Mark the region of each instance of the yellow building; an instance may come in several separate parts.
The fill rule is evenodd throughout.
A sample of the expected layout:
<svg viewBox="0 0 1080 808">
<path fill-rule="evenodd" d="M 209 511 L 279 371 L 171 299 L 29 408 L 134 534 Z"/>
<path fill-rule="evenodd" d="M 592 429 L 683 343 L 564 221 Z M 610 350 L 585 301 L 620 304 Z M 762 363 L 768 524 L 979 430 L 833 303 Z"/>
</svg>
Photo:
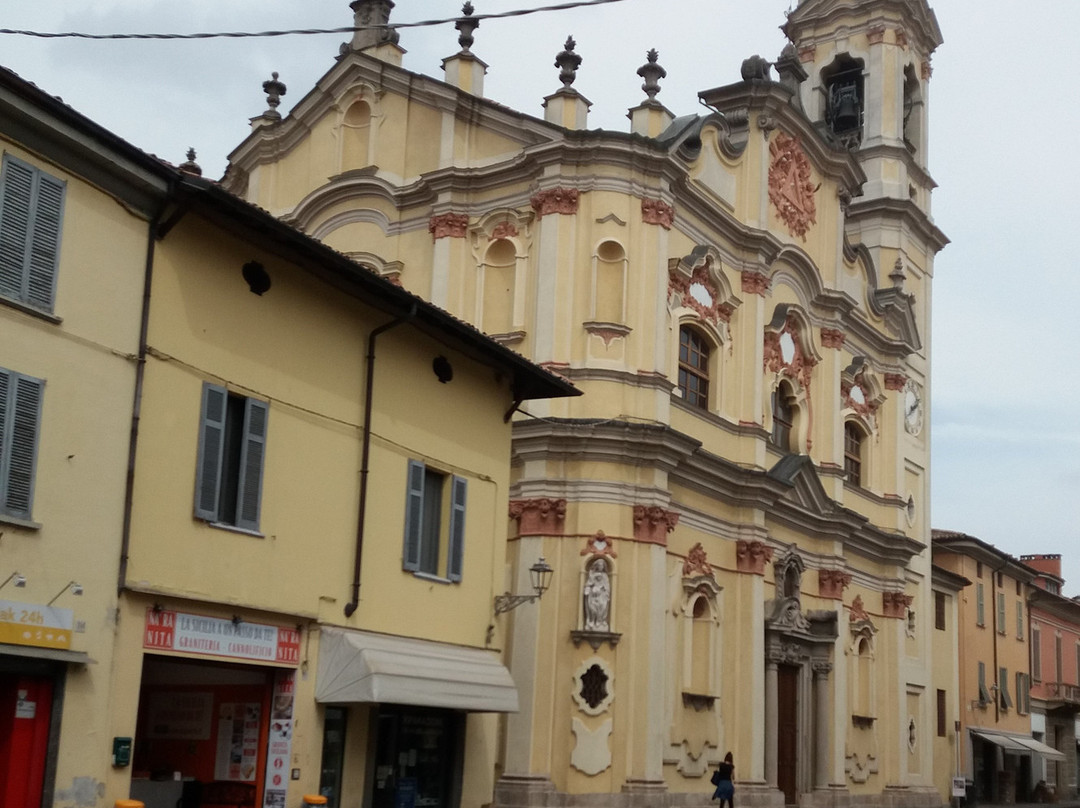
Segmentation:
<svg viewBox="0 0 1080 808">
<path fill-rule="evenodd" d="M 958 532 L 933 530 L 933 563 L 973 582 L 961 592 L 958 607 L 959 633 L 959 657 L 960 771 L 971 783 L 978 801 L 1005 803 L 1032 801 L 1032 790 L 1043 771 L 1043 761 L 1064 760 L 1064 754 L 1032 738 L 1030 655 L 1027 604 L 1036 572 L 1017 559 L 974 537 Z"/>
<path fill-rule="evenodd" d="M 960 647 L 962 628 L 960 621 L 960 601 L 972 581 L 935 564 L 932 570 L 934 625 L 931 656 L 936 719 L 935 736 L 933 742 L 935 784 L 941 794 L 953 794 L 953 787 L 968 797 L 967 784 L 961 757 L 964 736 L 961 729 L 960 668 Z"/>
<path fill-rule="evenodd" d="M 744 62 L 741 81 L 699 93 L 708 112 L 677 117 L 656 100 L 663 69 L 652 52 L 639 72 L 646 94 L 625 132 L 588 130 L 589 102 L 572 87 L 581 58 L 571 37 L 559 53 L 541 120 L 484 99 L 483 33 L 469 14 L 458 20 L 460 50 L 443 61 L 445 81 L 406 71 L 385 0 L 356 0 L 357 33 L 329 70 L 284 118 L 276 110 L 283 86 L 267 82 L 268 107 L 230 157 L 225 187 L 572 380 L 586 393 L 581 399 L 534 402 L 514 426 L 508 587 L 520 589 L 540 555 L 556 569 L 552 589 L 539 606 L 497 620 L 522 701 L 499 737 L 498 806 L 706 804 L 711 791 L 707 770 L 731 750 L 742 805 L 931 805 L 949 799 L 937 763 L 929 514 L 929 329 L 934 255 L 947 243 L 931 216 L 927 129 L 931 55 L 942 37 L 925 0 L 803 0 L 784 23 L 791 43 L 773 65 L 758 56 Z M 345 791 L 345 805 L 373 804 L 362 793 Z"/>
<path fill-rule="evenodd" d="M 111 750 L 111 705 L 108 699 L 118 607 L 116 576 L 124 518 L 125 493 L 149 217 L 166 185 L 153 159 L 129 148 L 7 70 L 0 72 L 0 528 L 0 805 L 86 805 L 98 804 Z"/>
<path fill-rule="evenodd" d="M 535 558 L 540 586 L 504 594 L 511 416 L 525 401 L 578 394 L 573 386 L 437 308 L 198 176 L 194 155 L 177 170 L 143 154 L 14 75 L 2 71 L 3 163 L 0 226 L 0 319 L 5 335 L 0 376 L 0 528 L 4 533 L 5 599 L 0 605 L 0 683 L 4 805 L 104 806 L 131 796 L 151 808 L 294 806 L 306 794 L 362 794 L 379 806 L 408 790 L 418 804 L 492 801 L 500 713 L 517 710 L 520 695 L 502 659 L 495 609 L 537 598 L 551 573 Z"/>
</svg>

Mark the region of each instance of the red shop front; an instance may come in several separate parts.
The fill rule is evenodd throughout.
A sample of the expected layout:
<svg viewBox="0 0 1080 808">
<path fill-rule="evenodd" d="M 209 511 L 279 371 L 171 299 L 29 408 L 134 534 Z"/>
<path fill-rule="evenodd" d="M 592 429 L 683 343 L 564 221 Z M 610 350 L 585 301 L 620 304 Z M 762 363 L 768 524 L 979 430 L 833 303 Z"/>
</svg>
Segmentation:
<svg viewBox="0 0 1080 808">
<path fill-rule="evenodd" d="M 144 634 L 144 653 L 132 766 L 131 798 L 142 801 L 148 808 L 276 808 L 285 804 L 291 750 L 295 669 L 299 656 L 299 632 L 293 628 L 182 612 L 148 609 Z"/>
</svg>

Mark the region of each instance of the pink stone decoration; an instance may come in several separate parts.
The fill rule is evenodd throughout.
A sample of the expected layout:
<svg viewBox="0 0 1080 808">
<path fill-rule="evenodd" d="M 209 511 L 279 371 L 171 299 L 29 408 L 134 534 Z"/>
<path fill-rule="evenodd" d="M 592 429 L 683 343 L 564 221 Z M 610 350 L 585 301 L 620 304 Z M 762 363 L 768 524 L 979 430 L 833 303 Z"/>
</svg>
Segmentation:
<svg viewBox="0 0 1080 808">
<path fill-rule="evenodd" d="M 884 617 L 901 618 L 905 617 L 906 611 L 910 606 L 913 601 L 913 596 L 897 591 L 882 592 L 883 610 Z"/>
<path fill-rule="evenodd" d="M 736 567 L 738 572 L 764 575 L 766 565 L 772 562 L 773 548 L 758 540 L 736 540 Z"/>
<path fill-rule="evenodd" d="M 896 28 L 895 35 L 896 45 L 903 49 L 908 48 L 908 39 L 907 32 L 902 28 Z"/>
<path fill-rule="evenodd" d="M 658 199 L 643 198 L 641 202 L 642 212 L 642 219 L 644 223 L 660 225 L 665 229 L 671 229 L 674 217 L 674 210 L 672 206 Z"/>
<path fill-rule="evenodd" d="M 435 240 L 446 237 L 459 238 L 465 237 L 469 219 L 465 214 L 446 213 L 432 216 L 429 222 L 429 231 Z"/>
<path fill-rule="evenodd" d="M 816 46 L 812 45 L 808 45 L 799 49 L 799 60 L 804 63 L 809 62 L 813 62 L 816 56 Z"/>
<path fill-rule="evenodd" d="M 870 616 L 865 609 L 861 595 L 857 595 L 854 599 L 850 607 L 850 621 L 870 621 Z"/>
<path fill-rule="evenodd" d="M 741 274 L 741 283 L 742 291 L 749 294 L 755 294 L 761 296 L 766 296 L 770 285 L 767 277 L 761 274 L 755 272 L 744 270 Z"/>
<path fill-rule="evenodd" d="M 802 149 L 798 138 L 789 136 L 779 131 L 770 144 L 771 162 L 768 175 L 769 197 L 780 218 L 787 226 L 790 233 L 806 240 L 806 234 L 811 226 L 816 223 L 815 187 L 811 178 L 811 166 Z"/>
<path fill-rule="evenodd" d="M 519 233 L 518 228 L 511 222 L 505 221 L 495 225 L 489 238 L 489 241 L 518 237 Z"/>
<path fill-rule="evenodd" d="M 929 60 L 924 60 L 921 64 L 921 77 L 924 81 L 928 81 L 931 77 L 933 71 L 932 66 Z"/>
<path fill-rule="evenodd" d="M 698 541 L 690 550 L 683 566 L 683 577 L 707 576 L 713 578 L 713 572 L 702 544 Z"/>
<path fill-rule="evenodd" d="M 625 337 L 628 332 L 624 329 L 611 328 L 600 325 L 590 324 L 586 324 L 585 328 L 588 333 L 598 336 L 603 340 L 605 346 L 609 346 L 614 339 L 620 339 Z"/>
<path fill-rule="evenodd" d="M 580 551 L 580 556 L 604 556 L 612 558 L 617 558 L 617 553 L 614 548 L 613 540 L 606 535 L 603 530 L 598 532 L 588 539 L 585 548 Z"/>
<path fill-rule="evenodd" d="M 903 390 L 908 378 L 904 374 L 892 373 L 886 373 L 884 376 L 884 385 L 887 390 L 896 391 Z"/>
<path fill-rule="evenodd" d="M 669 271 L 668 290 L 669 298 L 674 294 L 680 295 L 683 305 L 693 310 L 703 319 L 715 324 L 719 321 L 729 322 L 734 309 L 730 304 L 720 302 L 720 292 L 709 271 L 712 265 L 711 255 L 701 264 L 695 267 L 689 278 L 681 275 L 674 266 Z M 713 302 L 711 306 L 705 306 L 690 293 L 690 287 L 694 284 L 699 284 L 707 290 Z"/>
<path fill-rule="evenodd" d="M 883 25 L 867 30 L 868 43 L 872 45 L 882 43 L 884 40 L 885 28 Z"/>
<path fill-rule="evenodd" d="M 842 407 L 851 409 L 860 415 L 867 417 L 875 415 L 879 408 L 879 404 L 870 400 L 869 386 L 864 379 L 864 375 L 861 371 L 852 383 L 841 380 L 841 389 Z M 860 402 L 852 398 L 851 391 L 856 386 L 862 390 L 864 402 Z"/>
<path fill-rule="evenodd" d="M 509 517 L 518 520 L 518 535 L 563 535 L 566 505 L 566 499 L 534 498 L 528 499 L 510 500 Z"/>
<path fill-rule="evenodd" d="M 845 336 L 844 332 L 838 329 L 822 328 L 820 333 L 822 346 L 826 348 L 841 349 L 845 341 Z"/>
<path fill-rule="evenodd" d="M 821 597 L 839 600 L 842 599 L 843 591 L 850 584 L 852 579 L 852 575 L 841 570 L 831 569 L 823 569 L 819 571 L 819 594 Z"/>
<path fill-rule="evenodd" d="M 667 545 L 667 534 L 673 531 L 679 519 L 679 513 L 656 506 L 635 505 L 633 510 L 634 540 L 662 545 Z"/>
<path fill-rule="evenodd" d="M 556 188 L 538 192 L 532 197 L 530 201 L 532 207 L 539 217 L 551 214 L 573 215 L 577 213 L 579 204 L 579 193 L 577 189 Z"/>
<path fill-rule="evenodd" d="M 789 314 L 780 332 L 766 332 L 764 336 L 764 369 L 772 373 L 784 375 L 798 380 L 801 385 L 809 391 L 813 368 L 818 364 L 814 357 L 806 355 L 802 348 L 801 329 L 798 321 L 794 316 Z M 790 334 L 795 347 L 794 356 L 789 363 L 784 363 L 779 340 L 784 333 Z"/>
</svg>

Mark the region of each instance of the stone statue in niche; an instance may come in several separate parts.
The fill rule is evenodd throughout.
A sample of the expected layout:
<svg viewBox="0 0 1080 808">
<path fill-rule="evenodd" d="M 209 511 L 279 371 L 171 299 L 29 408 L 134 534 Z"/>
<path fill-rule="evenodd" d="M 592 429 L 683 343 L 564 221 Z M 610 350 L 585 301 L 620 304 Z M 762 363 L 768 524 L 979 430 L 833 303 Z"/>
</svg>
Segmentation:
<svg viewBox="0 0 1080 808">
<path fill-rule="evenodd" d="M 610 632 L 611 583 L 608 562 L 603 558 L 597 558 L 588 563 L 583 591 L 583 599 L 584 631 Z"/>
</svg>

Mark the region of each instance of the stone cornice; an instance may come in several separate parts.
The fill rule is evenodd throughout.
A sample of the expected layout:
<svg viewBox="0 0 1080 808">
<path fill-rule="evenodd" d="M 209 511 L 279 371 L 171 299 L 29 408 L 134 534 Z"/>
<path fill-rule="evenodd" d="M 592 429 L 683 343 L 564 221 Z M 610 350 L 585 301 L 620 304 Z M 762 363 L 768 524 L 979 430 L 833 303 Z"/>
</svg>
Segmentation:
<svg viewBox="0 0 1080 808">
<path fill-rule="evenodd" d="M 856 14 L 860 19 L 858 27 L 864 30 L 879 27 L 897 28 L 902 27 L 917 38 L 920 52 L 930 54 L 943 42 L 942 34 L 934 13 L 923 0 L 878 0 L 874 5 L 872 15 L 866 18 L 865 5 L 855 0 L 840 2 L 833 0 L 805 0 L 789 16 L 782 29 L 799 49 L 830 39 L 834 31 L 843 25 L 848 25 L 851 17 Z M 816 38 L 800 37 L 799 32 L 802 27 L 826 32 Z"/>
<path fill-rule="evenodd" d="M 902 222 L 935 253 L 941 250 L 949 243 L 949 239 L 932 221 L 929 216 L 912 201 L 880 197 L 876 198 L 853 200 L 848 209 L 846 221 L 850 224 L 866 219 L 878 218 Z"/>
</svg>

